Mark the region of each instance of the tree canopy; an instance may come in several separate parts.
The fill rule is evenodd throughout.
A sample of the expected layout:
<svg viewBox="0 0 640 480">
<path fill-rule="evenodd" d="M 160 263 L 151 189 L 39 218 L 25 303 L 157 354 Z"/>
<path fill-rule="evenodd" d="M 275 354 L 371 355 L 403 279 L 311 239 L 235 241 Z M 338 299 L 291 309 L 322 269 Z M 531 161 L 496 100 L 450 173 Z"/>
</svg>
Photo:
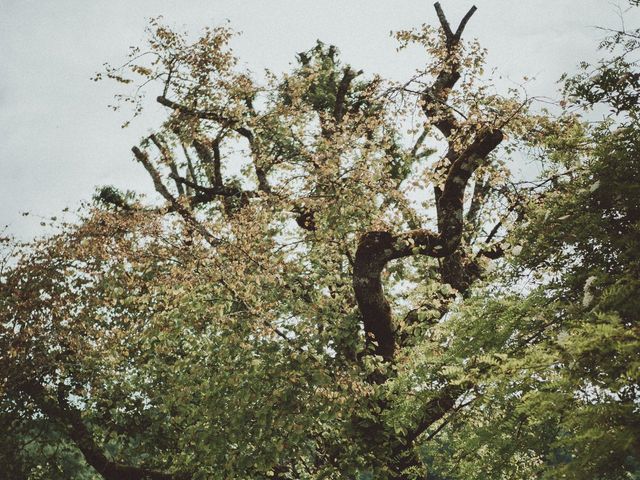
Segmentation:
<svg viewBox="0 0 640 480">
<path fill-rule="evenodd" d="M 60 224 L 57 234 L 23 244 L 3 236 L 0 269 L 0 427 L 0 477 L 10 479 L 196 480 L 201 479 L 619 479 L 640 478 L 639 394 L 640 354 L 640 128 L 638 124 L 638 30 L 614 32 L 602 43 L 605 59 L 566 79 L 562 108 L 549 113 L 519 87 L 499 93 L 483 71 L 485 50 L 462 35 L 476 8 L 452 24 L 436 2 L 438 24 L 395 33 L 400 47 L 423 47 L 426 61 L 405 83 L 387 80 L 342 63 L 338 49 L 321 42 L 298 54 L 292 71 L 257 78 L 241 66 L 229 45 L 235 33 L 227 27 L 209 28 L 195 41 L 153 19 L 146 46 L 133 48 L 125 65 L 96 74 L 124 84 L 120 100 L 138 115 L 148 103 L 147 92 L 167 110 L 166 120 L 131 150 L 157 191 L 157 200 L 103 186 L 74 223 Z M 512 174 L 509 167 L 525 156 L 538 165 L 535 179 Z M 584 109 L 605 107 L 608 113 L 602 122 L 586 122 Z"/>
</svg>

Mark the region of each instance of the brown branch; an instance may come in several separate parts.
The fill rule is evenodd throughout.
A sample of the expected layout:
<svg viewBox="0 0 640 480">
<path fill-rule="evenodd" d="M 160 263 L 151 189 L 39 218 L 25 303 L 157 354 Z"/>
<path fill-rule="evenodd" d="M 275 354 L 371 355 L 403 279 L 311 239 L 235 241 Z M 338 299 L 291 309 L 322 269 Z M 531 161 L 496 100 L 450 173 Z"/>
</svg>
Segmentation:
<svg viewBox="0 0 640 480">
<path fill-rule="evenodd" d="M 175 207 L 178 202 L 171 194 L 162 181 L 160 174 L 151 162 L 147 153 L 142 151 L 136 146 L 132 147 L 132 151 L 137 161 L 141 163 L 147 171 L 153 182 L 155 190 L 168 202 Z"/>
<path fill-rule="evenodd" d="M 239 134 L 247 139 L 252 144 L 254 140 L 254 135 L 248 128 L 241 126 L 237 120 L 227 118 L 217 112 L 198 110 L 182 105 L 169 99 L 164 96 L 158 96 L 156 100 L 162 105 L 172 109 L 180 113 L 195 117 L 200 119 L 213 121 L 225 127 L 231 128 Z"/>
<path fill-rule="evenodd" d="M 442 68 L 432 86 L 425 88 L 422 96 L 424 113 L 433 120 L 433 124 L 444 136 L 448 141 L 449 149 L 446 155 L 436 167 L 436 172 L 447 175 L 443 186 L 435 185 L 434 190 L 438 220 L 438 229 L 449 249 L 453 254 L 442 262 L 441 269 L 442 279 L 463 293 L 469 287 L 471 282 L 479 273 L 476 262 L 470 261 L 460 252 L 453 252 L 461 242 L 464 218 L 463 206 L 465 189 L 472 174 L 487 157 L 502 141 L 503 135 L 500 129 L 484 129 L 478 132 L 469 146 L 460 153 L 453 140 L 454 133 L 460 128 L 453 109 L 447 105 L 450 92 L 460 78 L 459 48 L 461 37 L 468 22 L 477 9 L 475 5 L 465 14 L 454 34 L 439 3 L 435 3 L 435 7 L 446 41 L 446 54 Z M 474 222 L 478 207 L 472 200 L 471 214 L 467 220 Z"/>
<path fill-rule="evenodd" d="M 464 295 L 472 283 L 481 273 L 478 263 L 468 258 L 463 251 L 456 251 L 461 243 L 464 229 L 464 193 L 469 180 L 474 171 L 485 161 L 489 155 L 500 143 L 504 137 L 503 133 L 499 130 L 486 129 L 478 133 L 474 141 L 460 154 L 456 156 L 452 155 L 452 149 L 448 152 L 446 160 L 450 162 L 446 179 L 442 189 L 436 186 L 434 190 L 438 223 L 438 230 L 446 247 L 452 254 L 443 260 L 440 269 L 442 280 L 450 285 Z"/>
<path fill-rule="evenodd" d="M 454 36 L 449 23 L 445 15 L 439 2 L 436 2 L 434 5 L 439 21 L 447 39 L 452 39 Z"/>
<path fill-rule="evenodd" d="M 463 228 L 463 210 L 464 192 L 469 179 L 473 173 L 494 149 L 500 144 L 504 137 L 503 133 L 499 130 L 486 130 L 479 133 L 474 141 L 451 164 L 442 191 L 437 200 L 438 222 L 439 231 L 450 246 L 450 250 L 454 251 L 453 247 L 459 243 Z"/>
<path fill-rule="evenodd" d="M 446 41 L 446 54 L 442 68 L 432 86 L 424 89 L 422 97 L 423 103 L 423 109 L 427 117 L 433 119 L 433 125 L 448 139 L 459 126 L 451 109 L 447 105 L 448 98 L 451 90 L 460 78 L 460 65 L 457 56 L 461 36 L 468 21 L 476 10 L 475 6 L 471 8 L 463 18 L 454 35 L 439 2 L 434 4 Z"/>
<path fill-rule="evenodd" d="M 470 9 L 465 15 L 461 21 L 454 35 L 458 42 L 459 41 L 461 37 L 468 22 L 477 9 L 475 5 L 470 8 Z"/>
<path fill-rule="evenodd" d="M 161 140 L 158 135 L 152 134 L 149 138 L 160 151 L 164 161 L 169 167 L 172 175 L 178 176 L 179 175 L 175 161 L 171 152 Z M 184 195 L 184 191 L 183 187 L 180 183 L 176 182 L 176 188 L 180 196 Z"/>
<path fill-rule="evenodd" d="M 436 2 L 434 5 L 438 18 L 446 38 L 448 45 L 453 45 L 459 42 L 466 25 L 471 17 L 477 9 L 475 6 L 472 6 L 462 19 L 455 33 L 452 32 L 450 25 L 439 2 Z"/>
<path fill-rule="evenodd" d="M 505 255 L 505 251 L 501 244 L 496 244 L 488 248 L 483 249 L 478 252 L 477 256 L 483 256 L 487 258 L 495 260 L 496 259 L 501 258 Z"/>
<path fill-rule="evenodd" d="M 147 153 L 142 151 L 137 146 L 133 146 L 132 151 L 137 160 L 142 164 L 149 174 L 156 190 L 169 204 L 169 211 L 174 211 L 180 214 L 187 223 L 196 230 L 208 241 L 210 245 L 215 245 L 219 244 L 219 240 L 214 237 L 193 215 L 191 211 L 176 199 L 171 194 L 163 183 L 159 172 L 153 165 L 150 160 Z"/>
<path fill-rule="evenodd" d="M 245 195 L 253 197 L 257 195 L 257 193 L 253 191 L 245 191 L 238 188 L 221 185 L 217 185 L 212 187 L 205 187 L 200 185 L 181 176 L 170 174 L 169 176 L 177 182 L 193 189 L 208 196 L 211 201 L 216 196 L 230 197 L 235 196 Z"/>
<path fill-rule="evenodd" d="M 214 152 L 213 159 L 213 173 L 214 185 L 219 186 L 223 185 L 221 170 L 221 160 L 220 143 L 220 139 L 216 139 L 212 144 L 213 154 Z"/>
<path fill-rule="evenodd" d="M 363 322 L 367 343 L 376 355 L 381 355 L 387 362 L 393 358 L 396 342 L 390 306 L 383 293 L 381 274 L 386 264 L 391 260 L 417 254 L 424 254 L 436 257 L 450 256 L 455 253 L 461 242 L 463 227 L 463 200 L 465 187 L 472 173 L 501 141 L 504 135 L 498 130 L 488 130 L 478 133 L 477 137 L 462 153 L 455 151 L 451 142 L 447 156 L 440 168 L 446 168 L 447 177 L 442 188 L 436 187 L 436 196 L 438 215 L 438 234 L 425 230 L 415 230 L 402 235 L 394 235 L 388 232 L 369 232 L 361 237 L 355 256 L 353 279 L 354 291 Z M 450 91 L 460 77 L 457 53 L 460 38 L 468 21 L 475 11 L 475 7 L 469 10 L 454 33 L 439 3 L 435 3 L 435 8 L 446 39 L 447 55 L 442 69 L 431 87 L 427 87 L 423 92 L 424 112 L 447 139 L 459 126 L 450 108 L 446 106 Z M 457 265 L 463 260 L 455 256 Z"/>
<path fill-rule="evenodd" d="M 390 305 L 385 297 L 382 285 L 381 275 L 384 268 L 389 261 L 417 254 L 421 254 L 439 257 L 447 254 L 438 235 L 430 231 L 421 229 L 397 235 L 382 231 L 368 232 L 361 237 L 354 260 L 353 283 L 356 299 L 363 321 L 367 345 L 372 349 L 374 354 L 382 356 L 384 360 L 391 361 L 394 355 L 396 342 Z"/>
<path fill-rule="evenodd" d="M 438 397 L 434 398 L 425 405 L 422 417 L 418 423 L 417 427 L 407 434 L 404 440 L 406 446 L 410 446 L 414 441 L 432 425 L 443 417 L 454 408 L 457 399 L 470 388 L 470 385 L 448 385 L 443 388 Z"/>
<path fill-rule="evenodd" d="M 60 422 L 66 431 L 69 437 L 75 444 L 82 454 L 87 463 L 92 467 L 106 480 L 187 480 L 192 477 L 186 474 L 172 473 L 141 467 L 136 467 L 111 460 L 106 456 L 101 447 L 97 444 L 90 431 L 82 419 L 80 411 L 69 404 L 61 389 L 58 389 L 57 400 L 48 394 L 43 386 L 35 381 L 29 381 L 24 387 L 26 393 L 30 395 L 45 415 Z"/>
<path fill-rule="evenodd" d="M 418 151 L 424 142 L 426 138 L 428 133 L 428 129 L 423 129 L 421 133 L 413 146 L 411 150 L 411 154 L 412 158 L 418 158 Z"/>
<path fill-rule="evenodd" d="M 200 161 L 204 166 L 205 172 L 211 185 L 217 185 L 216 177 L 215 172 L 214 159 L 211 152 L 210 148 L 203 142 L 195 138 L 192 143 L 192 144 Z"/>
<path fill-rule="evenodd" d="M 339 84 L 336 94 L 336 100 L 334 108 L 334 118 L 337 124 L 341 122 L 344 115 L 346 97 L 348 93 L 351 83 L 356 76 L 362 73 L 362 71 L 358 72 L 354 72 L 349 66 L 344 71 L 343 76 Z"/>
<path fill-rule="evenodd" d="M 300 228 L 309 231 L 316 231 L 316 225 L 314 212 L 310 210 L 303 205 L 293 207 L 293 211 L 296 215 L 296 222 Z"/>
<path fill-rule="evenodd" d="M 181 142 L 181 146 L 187 162 L 188 174 L 187 176 L 190 177 L 191 180 L 195 181 L 196 177 L 195 168 L 194 170 L 193 162 L 187 148 L 183 142 Z"/>
<path fill-rule="evenodd" d="M 422 96 L 423 104 L 423 110 L 428 119 L 432 119 L 432 123 L 442 134 L 446 138 L 450 138 L 454 131 L 458 130 L 459 126 L 457 121 L 451 110 L 447 105 L 447 102 L 450 90 L 460 78 L 460 73 L 456 71 L 441 73 L 432 86 L 425 89 Z"/>
</svg>

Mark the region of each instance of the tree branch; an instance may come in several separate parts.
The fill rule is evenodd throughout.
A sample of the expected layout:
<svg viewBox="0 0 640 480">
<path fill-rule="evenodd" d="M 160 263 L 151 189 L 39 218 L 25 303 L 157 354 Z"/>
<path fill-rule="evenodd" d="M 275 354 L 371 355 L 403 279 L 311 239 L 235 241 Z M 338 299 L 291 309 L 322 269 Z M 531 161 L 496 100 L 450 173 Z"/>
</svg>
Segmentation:
<svg viewBox="0 0 640 480">
<path fill-rule="evenodd" d="M 146 152 L 141 151 L 137 146 L 133 146 L 132 151 L 137 160 L 142 164 L 149 174 L 156 190 L 170 205 L 170 211 L 174 211 L 180 214 L 187 223 L 196 230 L 212 245 L 216 245 L 220 242 L 193 216 L 192 212 L 175 198 L 173 197 L 164 184 L 158 171 L 151 162 Z"/>
<path fill-rule="evenodd" d="M 389 362 L 394 356 L 396 342 L 390 306 L 384 295 L 382 284 L 381 274 L 384 268 L 389 261 L 417 254 L 421 254 L 439 257 L 447 254 L 438 235 L 430 231 L 421 229 L 397 235 L 382 231 L 368 232 L 361 237 L 354 260 L 353 285 L 358 306 L 362 316 L 367 345 L 373 348 L 373 352 Z"/>
<path fill-rule="evenodd" d="M 87 463 L 92 467 L 106 480 L 190 480 L 190 475 L 175 473 L 169 473 L 147 468 L 128 465 L 114 461 L 108 458 L 98 444 L 82 419 L 79 411 L 69 405 L 61 389 L 58 389 L 57 400 L 48 395 L 44 387 L 36 381 L 30 381 L 25 387 L 26 392 L 34 399 L 44 414 L 62 423 L 70 438 L 81 452 Z"/>
<path fill-rule="evenodd" d="M 454 36 L 449 23 L 445 15 L 439 2 L 436 2 L 434 5 L 441 27 L 443 30 L 447 39 L 448 40 L 453 38 Z"/>
<path fill-rule="evenodd" d="M 151 162 L 147 153 L 142 151 L 136 146 L 132 147 L 132 151 L 137 161 L 141 163 L 147 171 L 153 182 L 155 190 L 168 202 L 173 206 L 176 207 L 178 203 L 176 199 L 171 194 L 162 181 L 160 174 Z M 175 209 L 179 212 L 179 207 Z"/>
<path fill-rule="evenodd" d="M 475 227 L 478 227 L 478 218 L 488 193 L 490 192 L 489 184 L 487 180 L 476 177 L 472 194 L 471 197 L 471 202 L 468 210 L 466 214 L 466 221 Z"/>
<path fill-rule="evenodd" d="M 384 295 L 381 274 L 386 264 L 391 260 L 417 254 L 452 258 L 444 263 L 447 269 L 463 268 L 462 254 L 456 252 L 462 240 L 464 191 L 471 175 L 495 147 L 502 141 L 503 135 L 500 130 L 485 129 L 477 133 L 475 139 L 461 152 L 456 151 L 449 138 L 459 126 L 450 108 L 446 106 L 449 93 L 460 77 L 457 49 L 464 28 L 476 9 L 470 9 L 461 22 L 454 35 L 439 3 L 435 3 L 435 8 L 447 42 L 447 52 L 445 64 L 431 87 L 425 89 L 422 96 L 424 113 L 433 119 L 433 123 L 448 140 L 449 150 L 440 167 L 447 176 L 443 186 L 435 188 L 438 219 L 438 233 L 418 229 L 401 235 L 394 235 L 388 232 L 368 232 L 361 237 L 355 256 L 353 279 L 353 287 L 360 312 L 362 316 L 367 345 L 373 348 L 373 352 L 388 361 L 393 359 L 396 341 L 390 306 Z"/>
<path fill-rule="evenodd" d="M 173 156 L 169 150 L 166 146 L 156 134 L 152 134 L 149 138 L 151 140 L 161 153 L 164 160 L 170 168 L 172 175 L 179 176 L 178 171 Z M 184 191 L 183 187 L 180 183 L 176 182 L 176 188 L 180 196 L 184 195 Z"/>
<path fill-rule="evenodd" d="M 473 173 L 494 149 L 500 144 L 504 137 L 503 133 L 499 130 L 492 130 L 488 129 L 479 133 L 474 141 L 452 162 L 440 196 L 437 200 L 438 220 L 438 227 L 446 242 L 451 244 L 449 250 L 454 251 L 453 245 L 459 243 L 463 228 L 463 208 L 464 194 L 468 181 Z"/>
<path fill-rule="evenodd" d="M 409 432 L 405 439 L 405 445 L 410 445 L 433 424 L 444 417 L 450 411 L 454 408 L 456 401 L 462 394 L 468 390 L 469 386 L 455 385 L 447 385 L 442 390 L 439 396 L 433 399 L 427 403 L 424 409 L 423 415 L 416 428 Z"/>
<path fill-rule="evenodd" d="M 363 72 L 355 72 L 350 67 L 346 67 L 336 93 L 336 101 L 334 107 L 334 118 L 337 124 L 341 122 L 344 115 L 345 107 L 345 102 L 352 80 L 358 75 Z"/>
<path fill-rule="evenodd" d="M 453 45 L 459 42 L 466 25 L 471 17 L 477 9 L 477 6 L 472 6 L 462 19 L 455 33 L 452 32 L 450 25 L 439 2 L 436 2 L 434 5 L 438 18 L 446 38 L 448 45 Z"/>
<path fill-rule="evenodd" d="M 211 185 L 217 185 L 217 180 L 215 172 L 215 162 L 210 149 L 205 143 L 195 138 L 192 143 L 192 144 L 201 163 L 203 164 L 205 172 Z"/>
<path fill-rule="evenodd" d="M 212 146 L 213 154 L 213 173 L 214 185 L 219 186 L 223 186 L 223 181 L 221 171 L 221 164 L 220 139 L 218 138 L 213 141 Z"/>
<path fill-rule="evenodd" d="M 158 96 L 156 100 L 162 105 L 184 114 L 205 120 L 211 120 L 225 127 L 231 128 L 239 134 L 247 139 L 252 144 L 254 140 L 254 134 L 247 128 L 243 126 L 240 126 L 237 120 L 226 118 L 218 112 L 197 110 L 180 104 L 169 99 L 164 96 Z"/>
<path fill-rule="evenodd" d="M 461 37 L 468 22 L 477 9 L 475 5 L 470 8 L 470 9 L 465 15 L 461 21 L 454 35 L 454 36 L 458 42 L 459 41 Z"/>
<path fill-rule="evenodd" d="M 464 17 L 458 27 L 454 35 L 439 2 L 434 4 L 446 41 L 446 54 L 443 66 L 432 86 L 424 89 L 422 97 L 424 103 L 423 109 L 427 117 L 433 119 L 433 124 L 447 139 L 459 127 L 452 111 L 447 105 L 450 90 L 454 87 L 460 77 L 460 66 L 457 52 L 461 37 L 468 21 L 476 10 L 475 6 L 470 9 Z"/>
<path fill-rule="evenodd" d="M 187 186 L 198 192 L 207 195 L 210 200 L 218 196 L 228 197 L 244 195 L 250 196 L 252 197 L 257 195 L 257 193 L 253 191 L 246 191 L 238 188 L 221 185 L 217 185 L 212 187 L 205 187 L 178 175 L 169 174 L 169 176 L 177 182 Z"/>
</svg>

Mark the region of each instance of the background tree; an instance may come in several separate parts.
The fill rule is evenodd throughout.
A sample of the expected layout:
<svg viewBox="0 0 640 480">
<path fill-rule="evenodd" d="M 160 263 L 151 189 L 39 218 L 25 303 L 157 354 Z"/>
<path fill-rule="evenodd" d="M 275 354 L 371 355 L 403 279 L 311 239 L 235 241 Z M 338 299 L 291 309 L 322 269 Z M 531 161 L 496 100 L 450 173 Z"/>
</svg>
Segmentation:
<svg viewBox="0 0 640 480">
<path fill-rule="evenodd" d="M 131 151 L 147 171 L 161 203 L 146 205 L 136 195 L 105 187 L 79 224 L 67 226 L 56 236 L 11 251 L 1 273 L 2 421 L 15 440 L 3 461 L 25 478 L 185 479 L 210 478 L 535 478 L 557 471 L 580 478 L 580 472 L 604 472 L 605 446 L 614 440 L 621 467 L 605 473 L 622 476 L 633 465 L 637 435 L 632 422 L 636 376 L 620 376 L 619 365 L 631 366 L 637 349 L 631 315 L 618 312 L 627 292 L 604 311 L 598 337 L 592 334 L 597 310 L 571 309 L 575 296 L 618 284 L 614 277 L 590 281 L 610 240 L 603 227 L 593 239 L 589 230 L 547 232 L 546 221 L 592 199 L 583 189 L 612 152 L 628 154 L 627 147 L 591 139 L 573 115 L 557 119 L 529 113 L 531 100 L 513 91 L 502 97 L 481 81 L 484 52 L 475 42 L 463 43 L 462 34 L 475 6 L 453 27 L 436 2 L 439 26 L 397 33 L 402 48 L 416 43 L 427 51 L 430 62 L 405 84 L 393 84 L 340 63 L 337 49 L 320 43 L 299 55 L 294 71 L 281 76 L 269 72 L 261 85 L 240 69 L 227 44 L 233 34 L 226 28 L 208 29 L 195 43 L 153 20 L 147 50 L 134 49 L 123 68 L 108 68 L 104 75 L 137 88 L 122 99 L 140 113 L 149 85 L 159 87 L 158 102 L 169 110 L 166 122 Z M 516 183 L 505 166 L 510 153 L 532 145 L 564 169 L 550 168 L 538 184 Z M 518 295 L 508 288 L 504 268 L 493 274 L 487 268 L 503 256 L 540 278 L 541 288 L 530 287 Z M 633 205 L 629 196 L 603 212 L 585 211 L 591 224 L 619 221 L 620 205 Z M 620 397 L 618 418 L 587 397 L 593 392 Z M 595 411 L 608 436 L 577 438 Z M 617 256 L 626 243 L 613 252 L 621 278 L 636 278 Z M 567 459 L 587 445 L 590 449 L 584 463 Z M 578 252 L 586 259 L 572 266 L 566 255 Z M 636 170 L 631 166 L 616 182 L 628 181 Z M 637 284 L 626 280 L 621 291 L 633 292 Z M 600 146 L 578 150 L 586 140 Z M 588 155 L 595 171 L 584 167 Z"/>
</svg>

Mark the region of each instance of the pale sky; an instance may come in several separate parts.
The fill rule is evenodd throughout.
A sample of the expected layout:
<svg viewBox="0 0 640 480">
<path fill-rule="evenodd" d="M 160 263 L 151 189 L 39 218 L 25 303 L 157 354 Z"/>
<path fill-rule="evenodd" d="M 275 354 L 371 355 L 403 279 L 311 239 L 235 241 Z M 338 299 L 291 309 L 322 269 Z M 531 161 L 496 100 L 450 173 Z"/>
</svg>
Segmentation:
<svg viewBox="0 0 640 480">
<path fill-rule="evenodd" d="M 80 201 L 90 199 L 97 185 L 109 185 L 151 193 L 151 184 L 142 167 L 134 162 L 130 150 L 161 118 L 147 118 L 124 130 L 119 127 L 128 115 L 112 112 L 107 108 L 118 88 L 107 82 L 94 83 L 89 79 L 106 62 L 122 64 L 130 45 L 142 45 L 148 19 L 162 14 L 166 23 L 197 34 L 204 26 L 219 25 L 228 20 L 234 29 L 243 33 L 231 43 L 243 63 L 257 73 L 268 67 L 275 71 L 287 70 L 296 53 L 312 47 L 317 39 L 338 46 L 345 62 L 368 72 L 399 80 L 406 79 L 422 62 L 418 50 L 398 54 L 388 32 L 428 23 L 437 24 L 432 1 L 397 0 L 0 0 L 0 233 L 6 224 L 9 232 L 25 239 L 41 233 L 40 219 L 59 214 L 64 207 L 76 208 Z M 603 0 L 475 0 L 478 10 L 465 31 L 465 38 L 477 37 L 489 51 L 488 64 L 505 77 L 504 88 L 526 76 L 537 78 L 528 88 L 530 94 L 557 97 L 557 80 L 563 72 L 574 72 L 578 61 L 598 59 L 597 44 L 604 34 L 594 26 L 620 27 L 619 8 L 627 3 Z M 455 24 L 474 2 L 470 0 L 440 0 L 451 22 Z M 636 10 L 626 17 L 636 27 L 640 18 Z M 26 218 L 20 214 L 25 211 L 32 212 Z"/>
</svg>

